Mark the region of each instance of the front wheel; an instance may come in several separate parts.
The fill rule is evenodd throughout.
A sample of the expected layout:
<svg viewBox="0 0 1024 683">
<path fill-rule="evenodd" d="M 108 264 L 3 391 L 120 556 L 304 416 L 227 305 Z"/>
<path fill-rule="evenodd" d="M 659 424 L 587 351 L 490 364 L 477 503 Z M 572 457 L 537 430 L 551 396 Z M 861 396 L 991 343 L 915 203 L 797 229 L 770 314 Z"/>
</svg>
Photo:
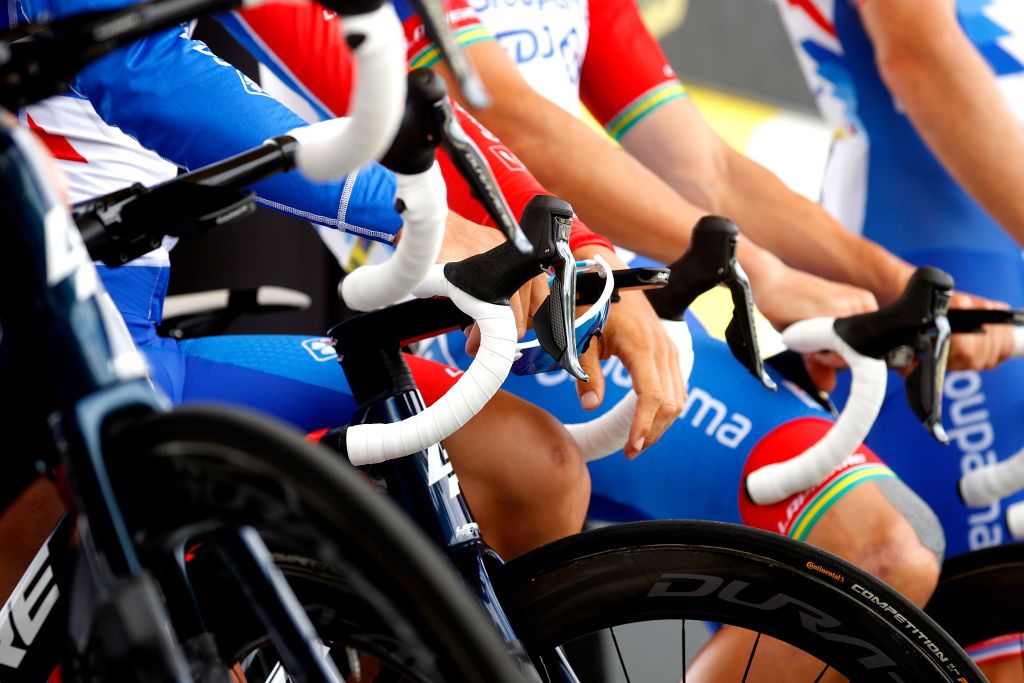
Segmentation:
<svg viewBox="0 0 1024 683">
<path fill-rule="evenodd" d="M 736 626 L 772 636 L 810 654 L 853 681 L 942 681 L 968 683 L 985 680 L 977 668 L 941 627 L 887 585 L 834 556 L 789 538 L 740 526 L 710 522 L 664 521 L 611 526 L 564 539 L 517 558 L 497 572 L 494 579 L 519 635 L 541 671 L 557 671 L 558 648 L 609 630 L 614 641 L 623 675 L 608 679 L 605 671 L 593 680 L 642 680 L 643 661 L 631 665 L 618 646 L 616 635 L 623 626 L 642 622 L 704 620 Z M 756 650 L 739 655 L 752 662 L 756 656 Z"/>
</svg>

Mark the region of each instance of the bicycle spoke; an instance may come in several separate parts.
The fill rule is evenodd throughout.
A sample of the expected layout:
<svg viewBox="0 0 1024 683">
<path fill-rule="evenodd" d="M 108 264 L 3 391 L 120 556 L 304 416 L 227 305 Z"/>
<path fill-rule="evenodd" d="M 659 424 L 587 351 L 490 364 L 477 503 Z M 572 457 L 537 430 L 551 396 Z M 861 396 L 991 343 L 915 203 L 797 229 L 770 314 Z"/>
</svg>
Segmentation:
<svg viewBox="0 0 1024 683">
<path fill-rule="evenodd" d="M 609 629 L 622 670 L 622 671 L 627 683 L 631 683 L 618 642 L 613 628 Z"/>
<path fill-rule="evenodd" d="M 762 634 L 758 632 L 756 637 L 755 642 L 750 654 L 744 673 L 741 683 L 746 683 L 759 642 Z"/>
<path fill-rule="evenodd" d="M 682 676 L 681 683 L 686 683 L 686 640 L 686 620 L 682 620 L 681 627 L 681 648 L 682 670 Z"/>
<path fill-rule="evenodd" d="M 813 683 L 819 683 L 822 679 L 827 671 L 831 668 L 830 665 L 826 665 L 822 671 L 819 674 Z"/>
</svg>

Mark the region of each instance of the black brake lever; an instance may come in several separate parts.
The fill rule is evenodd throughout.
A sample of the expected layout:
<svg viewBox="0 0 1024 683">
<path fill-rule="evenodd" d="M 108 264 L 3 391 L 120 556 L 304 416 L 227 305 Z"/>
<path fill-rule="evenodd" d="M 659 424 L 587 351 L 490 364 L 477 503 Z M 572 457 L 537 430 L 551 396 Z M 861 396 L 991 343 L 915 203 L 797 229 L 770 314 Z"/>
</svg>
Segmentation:
<svg viewBox="0 0 1024 683">
<path fill-rule="evenodd" d="M 551 196 L 539 195 L 530 200 L 524 210 L 521 226 L 533 246 L 530 255 L 521 254 L 511 242 L 505 242 L 485 253 L 445 266 L 445 275 L 451 283 L 480 300 L 497 304 L 507 304 L 511 296 L 530 279 L 544 272 L 543 268 L 554 268 L 550 294 L 534 316 L 534 327 L 542 347 L 555 358 L 564 369 L 575 377 L 590 381 L 580 364 L 575 344 L 575 311 L 576 261 L 567 245 L 574 212 L 567 202 Z"/>
<path fill-rule="evenodd" d="M 953 333 L 967 333 L 982 332 L 982 325 L 995 324 L 1024 325 L 1024 310 L 1004 309 L 985 310 L 977 309 L 950 309 L 947 315 Z"/>
<path fill-rule="evenodd" d="M 954 282 L 946 272 L 930 267 L 917 268 L 900 299 L 877 311 L 836 320 L 834 329 L 843 340 L 861 354 L 886 360 L 891 367 L 904 367 L 921 353 L 923 362 L 906 378 L 905 387 L 908 401 L 915 414 L 934 437 L 942 443 L 949 443 L 942 425 L 942 392 L 952 330 L 948 315 Z"/>
<path fill-rule="evenodd" d="M 409 73 L 406 106 L 399 132 L 381 163 L 393 171 L 409 174 L 422 172 L 428 169 L 436 157 L 436 148 L 440 145 L 448 152 L 457 170 L 467 181 L 474 196 L 481 202 L 500 230 L 524 255 L 532 253 L 533 246 L 521 229 L 499 187 L 488 164 L 475 144 L 463 131 L 452 108 L 443 79 L 430 69 L 417 69 Z"/>
<path fill-rule="evenodd" d="M 725 284 L 730 290 L 734 306 L 734 315 L 726 331 L 726 339 L 733 354 L 767 389 L 776 390 L 777 386 L 766 371 L 760 353 L 754 321 L 754 307 L 749 282 L 736 257 L 740 229 L 729 219 L 715 216 L 705 216 L 694 227 L 690 245 L 682 257 L 670 266 L 671 274 L 669 283 L 665 288 L 645 292 L 659 316 L 665 319 L 682 320 L 686 309 L 700 295 L 719 284 Z"/>
<path fill-rule="evenodd" d="M 487 108 L 491 102 L 490 97 L 479 76 L 462 48 L 453 37 L 441 2 L 434 0 L 409 0 L 421 18 L 428 38 L 433 42 L 448 65 L 459 86 L 463 96 L 468 104 L 475 109 Z"/>
</svg>

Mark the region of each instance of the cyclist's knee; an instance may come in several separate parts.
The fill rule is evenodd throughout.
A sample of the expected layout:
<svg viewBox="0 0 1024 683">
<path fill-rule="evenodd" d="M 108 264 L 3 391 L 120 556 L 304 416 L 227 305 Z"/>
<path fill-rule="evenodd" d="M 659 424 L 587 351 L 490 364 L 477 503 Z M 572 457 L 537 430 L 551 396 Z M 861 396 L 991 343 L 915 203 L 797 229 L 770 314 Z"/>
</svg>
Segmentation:
<svg viewBox="0 0 1024 683">
<path fill-rule="evenodd" d="M 944 543 L 940 525 L 933 512 L 904 484 L 897 479 L 889 479 L 860 486 L 843 497 L 822 519 L 809 536 L 808 541 L 842 557 L 886 582 L 917 605 L 923 605 L 933 592 L 938 579 Z"/>
</svg>

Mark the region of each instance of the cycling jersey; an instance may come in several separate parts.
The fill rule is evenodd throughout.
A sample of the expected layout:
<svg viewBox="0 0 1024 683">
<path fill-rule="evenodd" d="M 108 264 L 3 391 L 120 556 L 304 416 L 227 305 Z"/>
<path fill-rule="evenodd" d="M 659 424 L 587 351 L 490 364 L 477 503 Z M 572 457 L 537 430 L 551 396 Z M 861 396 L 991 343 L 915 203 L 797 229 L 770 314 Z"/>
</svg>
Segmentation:
<svg viewBox="0 0 1024 683">
<path fill-rule="evenodd" d="M 270 3 L 217 16 L 218 20 L 238 42 L 269 68 L 289 91 L 284 96 L 300 96 L 320 118 L 344 115 L 347 111 L 353 63 L 335 16 L 311 3 Z M 549 194 L 511 151 L 458 104 L 452 102 L 459 123 L 484 155 L 514 214 L 519 217 L 529 201 L 538 194 Z M 449 206 L 461 216 L 475 223 L 494 227 L 494 222 L 484 207 L 473 195 L 469 185 L 458 172 L 443 150 L 439 150 L 438 158 L 447 189 Z M 482 31 L 478 20 L 456 8 L 449 11 L 449 16 L 462 42 L 470 41 Z M 610 242 L 590 230 L 577 217 L 570 235 L 571 249 L 593 244 L 611 247 Z M 331 55 L 330 69 L 323 70 L 324 55 Z M 409 51 L 412 55 L 417 47 L 410 45 Z M 417 36 L 414 30 L 410 35 L 411 41 Z M 409 11 L 400 7 L 400 15 Z"/>
<path fill-rule="evenodd" d="M 686 96 L 686 90 L 677 78 L 658 44 L 644 26 L 634 0 L 559 0 L 540 2 L 529 0 L 446 0 L 449 19 L 464 45 L 495 38 L 534 89 L 569 112 L 579 117 L 581 100 L 614 139 L 619 139 L 646 116 L 665 103 Z M 426 38 L 421 22 L 402 0 L 396 0 L 410 47 L 410 63 L 412 67 L 430 66 L 440 58 L 437 50 Z"/>
<path fill-rule="evenodd" d="M 150 184 L 173 178 L 178 167 L 195 168 L 245 150 L 303 124 L 301 119 L 266 94 L 258 85 L 212 53 L 203 43 L 190 39 L 190 29 L 184 26 L 150 35 L 87 66 L 76 76 L 68 93 L 37 103 L 20 112 L 21 121 L 41 134 L 68 179 L 70 200 L 79 202 L 138 182 Z M 309 183 L 295 172 L 276 176 L 255 185 L 258 202 L 320 224 L 344 229 L 377 240 L 390 241 L 402 223 L 393 208 L 394 177 L 382 167 L 371 165 L 336 183 Z M 98 266 L 102 279 L 140 342 L 149 326 L 160 321 L 169 264 L 167 249 L 159 249 L 118 270 Z M 43 17 L 56 18 L 84 11 L 115 8 L 125 0 L 8 0 L 7 25 Z"/>
<path fill-rule="evenodd" d="M 952 274 L 958 288 L 1018 306 L 1024 306 L 1024 270 L 1020 248 L 948 174 L 924 143 L 882 80 L 874 60 L 873 49 L 854 3 L 825 0 L 777 1 L 804 72 L 824 116 L 837 130 L 824 184 L 823 203 L 847 228 L 864 234 L 914 264 L 938 266 Z M 1015 453 L 1024 443 L 1024 403 L 1018 390 L 1024 381 L 1024 365 L 1012 361 L 991 372 L 950 372 L 944 388 L 944 416 L 953 443 L 943 448 L 918 427 L 903 395 L 901 377 L 891 374 L 887 399 L 867 443 L 886 448 L 887 461 L 936 511 L 945 529 L 949 555 L 1010 541 L 1003 514 L 1008 504 L 1024 498 L 1021 493 L 983 509 L 966 509 L 956 492 L 960 474 Z M 1007 100 L 1024 123 L 1024 8 L 1015 0 L 957 0 L 955 9 L 965 34 L 990 65 Z M 848 378 L 840 376 L 839 401 L 848 391 Z"/>
<path fill-rule="evenodd" d="M 920 138 L 902 108 L 886 88 L 876 66 L 872 45 L 853 2 L 826 0 L 777 1 L 803 70 L 823 115 L 836 131 L 836 140 L 829 162 L 823 192 L 823 204 L 849 229 L 874 239 L 898 254 L 912 254 L 921 249 L 959 249 L 968 252 L 1019 253 L 1019 248 L 950 176 Z M 1024 7 L 1016 0 L 957 0 L 956 9 L 962 29 L 995 73 L 1001 89 L 1024 124 Z"/>
</svg>

